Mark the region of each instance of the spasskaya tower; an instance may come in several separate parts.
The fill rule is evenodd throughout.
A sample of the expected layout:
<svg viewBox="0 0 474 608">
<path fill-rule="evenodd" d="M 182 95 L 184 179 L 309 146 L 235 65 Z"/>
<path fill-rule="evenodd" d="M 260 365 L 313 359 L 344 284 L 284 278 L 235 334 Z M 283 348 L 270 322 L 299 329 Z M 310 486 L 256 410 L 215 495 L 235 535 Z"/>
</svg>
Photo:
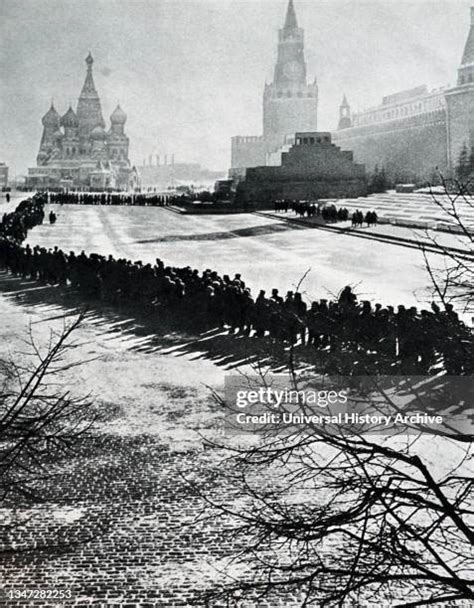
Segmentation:
<svg viewBox="0 0 474 608">
<path fill-rule="evenodd" d="M 298 26 L 293 0 L 289 0 L 284 27 L 279 30 L 278 55 L 272 83 L 265 86 L 263 104 L 263 136 L 266 155 L 272 153 L 283 146 L 286 136 L 294 136 L 295 132 L 310 131 L 317 131 L 318 89 L 316 79 L 311 83 L 307 84 L 307 72 L 304 54 L 304 30 Z"/>
</svg>

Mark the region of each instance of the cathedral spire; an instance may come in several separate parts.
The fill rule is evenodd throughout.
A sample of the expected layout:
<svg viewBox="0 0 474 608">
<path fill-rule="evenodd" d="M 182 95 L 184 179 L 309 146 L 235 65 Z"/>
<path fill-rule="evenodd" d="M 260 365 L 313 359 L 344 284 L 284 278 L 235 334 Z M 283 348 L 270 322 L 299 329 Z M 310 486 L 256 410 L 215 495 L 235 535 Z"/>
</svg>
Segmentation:
<svg viewBox="0 0 474 608">
<path fill-rule="evenodd" d="M 293 0 L 289 0 L 284 28 L 285 31 L 293 30 L 298 28 L 297 19 L 295 10 Z"/>
<path fill-rule="evenodd" d="M 94 61 L 92 56 L 90 51 L 85 61 L 87 66 L 86 78 L 82 89 L 81 96 L 90 96 L 94 95 L 98 97 L 93 78 L 92 70 Z"/>
<path fill-rule="evenodd" d="M 93 129 L 98 126 L 105 128 L 105 122 L 103 118 L 99 96 L 95 87 L 93 76 L 93 66 L 94 60 L 90 51 L 85 60 L 87 68 L 86 76 L 82 90 L 79 97 L 76 115 L 79 123 L 79 131 L 82 136 L 88 136 Z"/>
</svg>

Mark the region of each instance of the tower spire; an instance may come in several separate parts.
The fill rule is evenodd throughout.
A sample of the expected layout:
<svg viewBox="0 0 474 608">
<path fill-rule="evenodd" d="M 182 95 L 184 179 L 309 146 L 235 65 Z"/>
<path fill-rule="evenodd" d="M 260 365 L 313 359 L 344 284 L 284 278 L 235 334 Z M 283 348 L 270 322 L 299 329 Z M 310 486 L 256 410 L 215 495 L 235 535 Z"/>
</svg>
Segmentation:
<svg viewBox="0 0 474 608">
<path fill-rule="evenodd" d="M 339 109 L 339 117 L 338 130 L 352 127 L 351 115 L 351 111 L 350 106 L 347 100 L 346 94 L 344 92 L 342 102 Z"/>
<path fill-rule="evenodd" d="M 288 86 L 299 85 L 303 86 L 306 85 L 306 65 L 304 57 L 304 31 L 298 25 L 293 0 L 289 0 L 284 27 L 279 30 L 278 56 L 275 68 L 274 83 L 277 84 L 287 90 Z"/>
<path fill-rule="evenodd" d="M 461 64 L 465 65 L 474 63 L 474 7 L 471 7 L 471 22 L 469 35 L 466 43 Z"/>
<path fill-rule="evenodd" d="M 284 25 L 278 32 L 278 45 L 277 60 L 275 65 L 273 83 L 265 85 L 264 96 L 264 126 L 263 130 L 264 148 L 265 153 L 270 155 L 280 150 L 283 145 L 298 132 L 317 131 L 318 88 L 315 81 L 308 85 L 307 78 L 307 69 L 304 54 L 304 31 L 298 24 L 293 0 L 288 0 L 286 15 Z"/>
<path fill-rule="evenodd" d="M 90 52 L 85 60 L 87 68 L 86 78 L 82 89 L 81 96 L 89 96 L 93 95 L 98 96 L 93 78 L 92 69 L 94 61 L 92 56 Z"/>
<path fill-rule="evenodd" d="M 99 96 L 96 89 L 93 77 L 93 66 L 94 60 L 90 51 L 85 60 L 87 67 L 87 71 L 86 76 L 78 102 L 77 110 L 76 114 L 79 122 L 79 130 L 81 136 L 88 135 L 95 127 L 99 126 L 105 129 L 105 122 L 103 118 Z"/>
<path fill-rule="evenodd" d="M 289 30 L 297 29 L 298 27 L 297 19 L 295 10 L 293 0 L 289 0 L 286 16 L 285 22 L 284 29 L 288 31 Z"/>
<path fill-rule="evenodd" d="M 471 21 L 469 34 L 465 45 L 460 67 L 458 71 L 458 85 L 462 85 L 474 82 L 474 6 L 471 9 Z"/>
</svg>

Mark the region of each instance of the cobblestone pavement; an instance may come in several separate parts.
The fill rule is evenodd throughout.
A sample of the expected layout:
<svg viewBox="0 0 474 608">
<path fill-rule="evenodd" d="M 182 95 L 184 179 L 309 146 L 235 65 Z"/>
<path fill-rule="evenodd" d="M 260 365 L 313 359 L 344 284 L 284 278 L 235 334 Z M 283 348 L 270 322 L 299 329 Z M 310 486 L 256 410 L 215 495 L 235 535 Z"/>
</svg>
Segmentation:
<svg viewBox="0 0 474 608">
<path fill-rule="evenodd" d="M 203 502 L 185 479 L 206 480 L 208 493 L 232 502 L 233 489 L 213 480 L 222 456 L 216 451 L 204 448 L 199 434 L 213 429 L 216 405 L 207 386 L 222 387 L 224 371 L 209 360 L 139 351 L 135 348 L 140 341 L 115 327 L 113 322 L 95 314 L 88 317 L 76 336 L 80 346 L 76 354 L 79 359 L 92 361 L 74 369 L 67 385 L 76 394 L 92 391 L 97 405 L 109 418 L 92 437 L 83 439 L 75 454 L 50 465 L 51 477 L 41 486 L 42 502 L 0 504 L 0 607 L 32 606 L 103 607 L 171 607 L 204 606 L 200 593 L 225 580 L 223 572 L 230 554 L 237 547 L 225 531 L 232 525 L 221 517 L 218 521 L 196 521 L 202 510 Z M 29 323 L 40 347 L 48 341 L 50 330 L 62 328 L 65 309 L 51 303 L 21 305 L 0 294 L 0 310 L 3 339 L 0 343 L 0 358 L 25 350 L 24 340 Z M 8 592 L 30 592 L 38 595 L 49 590 L 72 595 L 63 599 L 41 598 L 10 598 Z M 291 597 L 285 597 L 253 604 L 272 607 L 298 605 Z"/>
<path fill-rule="evenodd" d="M 83 443 L 75 460 L 57 464 L 58 479 L 48 485 L 45 504 L 19 510 L 17 516 L 25 519 L 24 523 L 10 532 L 4 546 L 14 547 L 15 551 L 2 560 L 4 590 L 63 590 L 71 593 L 73 597 L 58 605 L 71 606 L 189 606 L 199 590 L 208 588 L 216 577 L 211 565 L 217 566 L 229 553 L 229 544 L 222 540 L 222 530 L 192 523 L 203 505 L 183 479 L 182 474 L 196 474 L 202 468 L 207 473 L 213 464 L 206 454 L 196 449 L 174 451 L 154 435 L 139 435 L 132 437 L 119 437 L 105 433 Z M 4 606 L 53 606 L 48 600 L 4 600 Z"/>
</svg>

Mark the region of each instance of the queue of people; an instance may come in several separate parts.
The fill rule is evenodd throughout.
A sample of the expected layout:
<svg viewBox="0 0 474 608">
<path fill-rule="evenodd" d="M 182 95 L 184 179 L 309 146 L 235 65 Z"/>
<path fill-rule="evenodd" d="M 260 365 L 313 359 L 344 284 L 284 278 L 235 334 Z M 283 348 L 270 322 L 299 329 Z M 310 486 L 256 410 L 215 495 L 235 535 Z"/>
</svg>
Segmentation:
<svg viewBox="0 0 474 608">
<path fill-rule="evenodd" d="M 49 191 L 43 193 L 50 204 L 107 205 L 141 206 L 166 207 L 172 205 L 184 205 L 199 201 L 218 202 L 218 196 L 207 191 L 180 194 L 174 193 L 159 194 L 155 192 L 142 193 L 104 192 L 97 193 L 77 191 Z"/>
<path fill-rule="evenodd" d="M 104 192 L 100 193 L 78 192 L 72 191 L 70 192 L 48 192 L 43 194 L 47 197 L 47 201 L 51 204 L 104 205 L 123 205 L 164 207 L 168 205 L 169 196 L 156 194 L 124 193 L 112 193 Z"/>
<path fill-rule="evenodd" d="M 138 306 L 153 313 L 167 312 L 184 321 L 191 322 L 198 332 L 220 327 L 232 334 L 252 336 L 256 339 L 269 339 L 287 346 L 298 345 L 332 354 L 353 353 L 355 358 L 367 356 L 376 362 L 377 370 L 384 373 L 427 373 L 442 359 L 446 371 L 451 374 L 472 373 L 474 364 L 474 343 L 470 330 L 460 321 L 452 306 L 447 304 L 443 310 L 433 303 L 430 310 L 418 311 L 416 307 L 372 305 L 369 301 L 360 302 L 350 286 L 346 286 L 335 300 L 323 299 L 306 304 L 300 292 L 288 291 L 284 297 L 274 288 L 269 295 L 263 289 L 254 300 L 250 289 L 240 275 L 221 275 L 209 268 L 202 272 L 190 267 L 170 267 L 158 258 L 154 265 L 101 255 L 71 252 L 66 253 L 57 247 L 52 248 L 21 246 L 28 229 L 43 221 L 44 195 L 22 202 L 15 212 L 5 217 L 0 228 L 0 267 L 26 279 L 38 280 L 48 284 L 69 286 L 85 296 L 114 305 Z M 24 232 L 17 229 L 18 224 L 24 228 Z"/>
<path fill-rule="evenodd" d="M 274 209 L 275 213 L 292 211 L 301 218 L 321 217 L 324 221 L 329 222 L 347 221 L 350 217 L 353 227 L 362 227 L 364 222 L 370 227 L 373 225 L 377 225 L 378 219 L 377 213 L 373 210 L 367 211 L 365 215 L 359 210 L 355 210 L 351 215 L 347 208 L 343 207 L 337 207 L 333 204 L 321 204 L 316 201 L 294 201 L 287 199 L 274 201 Z"/>
<path fill-rule="evenodd" d="M 352 227 L 363 227 L 364 220 L 369 228 L 372 226 L 376 226 L 378 222 L 378 217 L 376 211 L 366 211 L 365 217 L 361 210 L 357 210 L 352 213 L 351 219 Z"/>
<path fill-rule="evenodd" d="M 0 225 L 0 238 L 9 238 L 20 243 L 26 239 L 28 231 L 35 226 L 43 223 L 44 219 L 44 205 L 46 200 L 44 195 L 35 195 L 33 198 L 22 201 L 12 213 L 3 213 L 2 221 Z"/>
</svg>

